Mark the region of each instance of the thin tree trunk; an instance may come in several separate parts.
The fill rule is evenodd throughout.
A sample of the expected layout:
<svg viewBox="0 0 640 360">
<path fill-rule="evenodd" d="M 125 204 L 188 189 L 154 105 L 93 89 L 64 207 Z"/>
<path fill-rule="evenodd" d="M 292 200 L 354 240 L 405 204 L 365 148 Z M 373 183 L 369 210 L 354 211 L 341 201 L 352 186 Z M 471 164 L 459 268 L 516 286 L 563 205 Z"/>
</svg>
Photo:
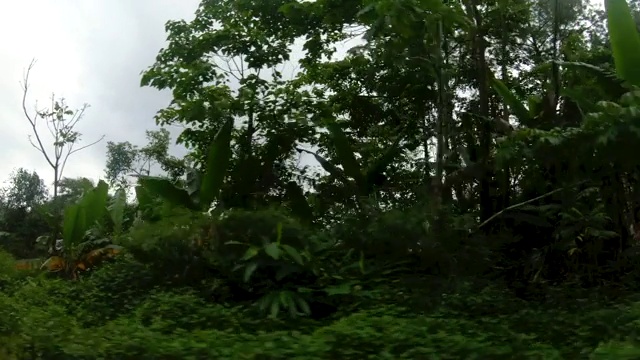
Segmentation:
<svg viewBox="0 0 640 360">
<path fill-rule="evenodd" d="M 464 3 L 469 17 L 473 19 L 475 23 L 471 36 L 473 54 L 476 61 L 475 65 L 479 107 L 478 116 L 480 120 L 480 136 L 479 159 L 483 165 L 483 173 L 480 179 L 480 187 L 479 191 L 480 199 L 480 220 L 484 221 L 492 216 L 494 210 L 491 192 L 491 184 L 493 176 L 493 172 L 490 168 L 490 163 L 489 159 L 491 151 L 492 133 L 492 124 L 489 120 L 489 93 L 486 56 L 485 31 L 482 17 L 478 10 L 478 0 L 466 0 Z"/>
</svg>

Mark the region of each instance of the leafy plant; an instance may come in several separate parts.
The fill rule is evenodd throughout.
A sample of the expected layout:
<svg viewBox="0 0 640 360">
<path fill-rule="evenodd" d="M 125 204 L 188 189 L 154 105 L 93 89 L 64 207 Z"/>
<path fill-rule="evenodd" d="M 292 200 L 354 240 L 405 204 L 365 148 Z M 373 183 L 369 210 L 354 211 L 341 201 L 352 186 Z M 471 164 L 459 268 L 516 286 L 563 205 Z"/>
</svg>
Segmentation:
<svg viewBox="0 0 640 360">
<path fill-rule="evenodd" d="M 181 206 L 193 210 L 207 211 L 213 202 L 218 196 L 227 173 L 227 169 L 231 156 L 230 142 L 233 125 L 233 121 L 227 121 L 216 134 L 210 146 L 207 159 L 207 166 L 200 180 L 200 174 L 193 172 L 191 181 L 188 181 L 188 188 L 181 188 L 168 179 L 145 176 L 139 178 L 139 186 L 143 189 L 136 189 L 140 205 L 145 206 L 150 200 L 145 193 L 162 198 L 174 206 Z"/>
<path fill-rule="evenodd" d="M 350 190 L 353 195 L 366 196 L 373 194 L 375 187 L 375 183 L 378 177 L 384 174 L 387 168 L 403 151 L 401 144 L 403 138 L 403 134 L 397 135 L 393 144 L 378 158 L 366 169 L 362 169 L 356 158 L 349 139 L 345 134 L 337 123 L 331 122 L 327 127 L 330 133 L 330 137 L 336 153 L 338 162 L 342 169 L 318 154 L 304 149 L 298 149 L 298 151 L 304 151 L 310 153 L 330 175 L 338 179 Z"/>
<path fill-rule="evenodd" d="M 308 264 L 311 259 L 311 255 L 308 249 L 300 251 L 290 245 L 282 243 L 282 223 L 278 223 L 276 241 L 265 241 L 263 246 L 259 247 L 250 243 L 244 243 L 236 241 L 228 241 L 224 245 L 239 245 L 247 247 L 243 256 L 239 259 L 238 264 L 234 267 L 233 271 L 244 269 L 243 280 L 249 283 L 256 271 L 261 272 L 267 271 L 274 276 L 273 281 L 281 282 L 289 277 L 298 275 L 308 269 Z M 302 295 L 290 290 L 276 290 L 267 292 L 257 303 L 259 309 L 264 312 L 268 311 L 271 317 L 276 318 L 281 309 L 288 309 L 290 317 L 295 317 L 301 313 L 307 315 L 311 313 L 309 305 Z"/>
<path fill-rule="evenodd" d="M 122 251 L 120 246 L 111 244 L 111 240 L 103 238 L 97 239 L 86 238 L 89 233 L 102 221 L 107 214 L 108 194 L 108 186 L 104 181 L 100 181 L 96 187 L 86 192 L 76 204 L 68 207 L 64 214 L 62 247 L 60 250 L 61 254 L 51 256 L 42 264 L 41 268 L 45 268 L 51 271 L 61 271 L 75 278 L 79 270 L 86 270 L 101 260 L 112 256 Z M 111 208 L 113 216 L 119 223 L 118 217 L 123 214 L 118 210 L 119 205 Z M 115 201 L 122 201 L 122 195 Z"/>
</svg>

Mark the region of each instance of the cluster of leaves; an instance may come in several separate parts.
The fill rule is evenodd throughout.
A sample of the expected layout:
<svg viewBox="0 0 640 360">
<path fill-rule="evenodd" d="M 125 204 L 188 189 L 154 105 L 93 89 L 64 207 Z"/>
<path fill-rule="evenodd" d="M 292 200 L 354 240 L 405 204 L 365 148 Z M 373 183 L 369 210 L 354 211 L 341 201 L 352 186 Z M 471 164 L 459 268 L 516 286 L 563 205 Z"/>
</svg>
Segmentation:
<svg viewBox="0 0 640 360">
<path fill-rule="evenodd" d="M 569 126 L 564 121 L 569 115 L 551 113 L 539 103 L 531 100 L 527 108 L 500 80 L 493 80 L 493 86 L 525 127 L 517 130 L 498 144 L 496 158 L 499 167 L 523 175 L 526 180 L 522 183 L 532 196 L 509 215 L 515 222 L 528 223 L 528 228 L 536 228 L 535 235 L 546 239 L 533 245 L 523 245 L 524 241 L 520 241 L 520 249 L 528 248 L 526 259 L 518 261 L 531 264 L 526 277 L 556 280 L 579 277 L 584 285 L 602 281 L 617 281 L 616 274 L 629 259 L 624 254 L 635 245 L 638 200 L 637 195 L 637 171 L 640 163 L 634 154 L 639 150 L 640 128 L 638 108 L 638 88 L 640 81 L 634 63 L 640 52 L 640 39 L 629 7 L 625 1 L 611 1 L 606 3 L 612 56 L 615 64 L 615 72 L 588 63 L 554 61 L 552 65 L 591 74 L 596 80 L 597 86 L 608 91 L 608 96 L 594 101 L 581 95 L 585 91 L 584 84 L 564 89 L 564 102 L 573 104 L 575 112 L 580 114 L 580 121 Z M 536 121 L 545 121 L 553 120 L 545 125 L 535 126 Z M 564 269 L 551 269 L 560 263 Z"/>
<path fill-rule="evenodd" d="M 134 270 L 136 261 L 129 259 L 102 268 L 84 282 L 32 278 L 26 281 L 13 277 L 10 292 L 4 291 L 0 296 L 0 353 L 10 359 L 75 359 L 102 358 L 106 359 L 209 358 L 233 359 L 256 358 L 282 359 L 296 357 L 315 359 L 360 359 L 364 357 L 409 359 L 434 357 L 449 358 L 489 357 L 499 359 L 512 357 L 561 359 L 587 356 L 594 359 L 634 357 L 638 354 L 636 327 L 640 317 L 637 299 L 629 298 L 610 305 L 594 298 L 573 301 L 575 305 L 530 307 L 506 292 L 490 287 L 481 290 L 461 284 L 454 290 L 442 295 L 439 307 L 419 316 L 412 310 L 394 305 L 363 308 L 340 318 L 321 321 L 297 321 L 294 332 L 283 321 L 259 319 L 250 308 L 212 303 L 193 290 L 150 288 L 144 285 L 145 271 Z M 126 267 L 140 275 L 135 284 L 118 281 Z M 402 291 L 402 286 L 395 286 L 394 291 Z M 119 289 L 114 293 L 114 279 Z"/>
</svg>

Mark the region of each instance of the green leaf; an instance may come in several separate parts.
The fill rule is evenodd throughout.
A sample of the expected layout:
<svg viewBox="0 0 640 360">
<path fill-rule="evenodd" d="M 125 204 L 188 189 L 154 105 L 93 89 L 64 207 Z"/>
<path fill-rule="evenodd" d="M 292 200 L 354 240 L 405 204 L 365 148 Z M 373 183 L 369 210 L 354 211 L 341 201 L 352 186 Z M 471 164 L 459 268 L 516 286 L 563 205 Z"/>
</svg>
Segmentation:
<svg viewBox="0 0 640 360">
<path fill-rule="evenodd" d="M 503 100 L 508 107 L 521 123 L 527 123 L 531 119 L 529 111 L 524 105 L 503 82 L 495 78 L 491 77 L 490 80 L 491 85 L 493 88 Z"/>
<path fill-rule="evenodd" d="M 350 283 L 345 283 L 340 285 L 328 287 L 324 289 L 325 294 L 326 292 L 328 296 L 336 295 L 346 295 L 351 293 L 351 291 L 352 287 Z"/>
<path fill-rule="evenodd" d="M 635 86 L 640 86 L 640 36 L 636 27 L 630 8 L 625 0 L 605 0 L 606 13 L 607 11 L 609 36 L 615 64 L 617 74 L 622 79 Z"/>
<path fill-rule="evenodd" d="M 232 154 L 231 151 L 231 138 L 233 127 L 233 120 L 228 120 L 217 133 L 209 149 L 206 171 L 203 176 L 200 191 L 200 202 L 203 210 L 208 210 L 212 202 L 218 197 L 225 178 Z"/>
<path fill-rule="evenodd" d="M 283 226 L 282 222 L 278 222 L 276 230 L 277 234 L 276 242 L 279 246 L 280 245 L 282 238 L 282 234 Z"/>
<path fill-rule="evenodd" d="M 154 200 L 152 196 L 150 196 L 148 189 L 140 185 L 139 185 L 135 187 L 136 198 L 138 205 L 139 208 L 145 208 L 153 206 L 153 200 Z"/>
<path fill-rule="evenodd" d="M 69 206 L 64 212 L 63 227 L 63 242 L 65 249 L 69 250 L 80 243 L 89 229 L 93 227 L 96 222 L 102 219 L 107 210 L 108 192 L 108 186 L 104 181 L 100 181 L 96 187 L 86 192 L 81 198 L 76 205 Z"/>
<path fill-rule="evenodd" d="M 286 197 L 288 200 L 293 216 L 295 216 L 306 224 L 310 224 L 314 221 L 314 216 L 313 211 L 306 198 L 301 187 L 294 181 L 289 181 L 286 185 L 285 189 L 286 193 Z"/>
<path fill-rule="evenodd" d="M 96 221 L 101 220 L 107 211 L 108 197 L 108 184 L 101 180 L 96 186 L 96 187 L 86 192 L 79 201 L 79 205 L 86 211 L 87 226 L 93 226 Z"/>
<path fill-rule="evenodd" d="M 244 274 L 244 281 L 247 282 L 249 281 L 252 275 L 255 271 L 257 268 L 258 264 L 256 262 L 252 262 L 248 264 L 247 263 Z"/>
<path fill-rule="evenodd" d="M 283 304 L 285 308 L 288 308 L 290 316 L 290 317 L 295 318 L 298 314 L 296 303 L 294 299 L 294 295 L 291 293 L 287 292 L 285 297 L 283 298 L 284 302 L 284 304 Z"/>
<path fill-rule="evenodd" d="M 345 183 L 349 183 L 349 181 L 342 170 L 334 165 L 329 161 L 316 153 L 312 152 L 306 152 L 308 153 L 314 156 L 314 157 L 322 167 L 326 171 L 334 177 L 339 179 Z"/>
<path fill-rule="evenodd" d="M 392 145 L 388 147 L 382 155 L 377 159 L 374 162 L 368 169 L 366 172 L 367 189 L 365 195 L 369 195 L 373 189 L 373 182 L 375 177 L 380 174 L 384 173 L 388 166 L 393 163 L 397 156 L 398 156 L 402 153 L 404 149 L 401 145 L 401 142 L 404 136 L 398 136 Z"/>
<path fill-rule="evenodd" d="M 299 297 L 295 297 L 296 303 L 297 301 L 298 306 L 302 311 L 304 314 L 309 315 L 311 314 L 311 310 L 306 300 L 298 296 Z"/>
<path fill-rule="evenodd" d="M 355 157 L 355 155 L 350 145 L 349 140 L 337 123 L 332 122 L 327 125 L 328 130 L 330 131 L 332 140 L 339 160 L 344 169 L 344 173 L 348 176 L 354 179 L 359 191 L 363 191 L 367 188 L 366 180 Z"/>
<path fill-rule="evenodd" d="M 280 310 L 280 302 L 276 299 L 275 298 L 273 302 L 272 300 L 270 311 L 270 317 L 276 319 Z"/>
<path fill-rule="evenodd" d="M 63 231 L 63 240 L 64 248 L 68 250 L 72 248 L 75 245 L 79 244 L 82 240 L 86 231 L 86 214 L 83 210 L 82 212 L 80 204 L 78 204 L 67 207 L 64 212 Z"/>
<path fill-rule="evenodd" d="M 247 244 L 242 242 L 236 241 L 228 241 L 223 244 L 225 245 L 247 245 Z"/>
<path fill-rule="evenodd" d="M 244 261 L 248 260 L 256 256 L 259 252 L 259 248 L 258 248 L 254 246 L 250 246 L 246 251 L 241 260 Z"/>
<path fill-rule="evenodd" d="M 122 233 L 125 216 L 125 211 L 127 203 L 126 198 L 126 193 L 124 189 L 118 189 L 115 194 L 108 208 L 109 214 L 112 221 L 114 225 L 114 233 L 116 236 Z"/>
<path fill-rule="evenodd" d="M 580 62 L 572 62 L 556 61 L 557 64 L 563 67 L 586 71 L 597 78 L 599 87 L 607 94 L 611 95 L 611 98 L 616 99 L 620 98 L 622 95 L 628 91 L 627 87 L 624 85 L 624 81 L 616 74 L 608 70 L 591 64 Z M 582 109 L 586 112 L 592 112 L 584 108 Z M 570 89 L 566 89 L 562 91 L 570 91 Z M 580 104 L 582 108 L 583 104 Z"/>
<path fill-rule="evenodd" d="M 270 243 L 264 246 L 265 253 L 275 260 L 278 260 L 280 257 L 280 252 L 281 254 L 280 248 L 279 248 L 277 243 L 273 242 L 275 243 Z"/>
<path fill-rule="evenodd" d="M 304 262 L 300 254 L 296 249 L 289 245 L 284 244 L 282 247 L 285 251 L 294 261 L 300 265 L 304 265 Z"/>
<path fill-rule="evenodd" d="M 185 189 L 192 199 L 198 196 L 200 192 L 202 179 L 202 175 L 198 170 L 189 167 L 186 171 Z"/>
<path fill-rule="evenodd" d="M 561 92 L 561 96 L 566 97 L 572 101 L 576 104 L 581 115 L 584 116 L 584 114 L 592 112 L 596 110 L 595 104 L 587 100 L 582 94 L 580 90 L 576 89 L 563 89 Z"/>
<path fill-rule="evenodd" d="M 146 177 L 139 177 L 139 183 L 151 194 L 161 198 L 173 206 L 179 206 L 194 210 L 199 210 L 197 205 L 194 203 L 186 190 L 177 187 L 168 179 L 153 177 Z"/>
</svg>

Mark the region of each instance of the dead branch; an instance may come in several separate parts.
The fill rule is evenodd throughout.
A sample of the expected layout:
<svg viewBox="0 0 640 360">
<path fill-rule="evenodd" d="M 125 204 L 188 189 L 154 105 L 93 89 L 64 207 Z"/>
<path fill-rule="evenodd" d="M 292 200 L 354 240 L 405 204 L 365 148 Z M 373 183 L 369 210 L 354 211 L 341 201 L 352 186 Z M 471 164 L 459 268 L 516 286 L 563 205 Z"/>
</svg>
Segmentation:
<svg viewBox="0 0 640 360">
<path fill-rule="evenodd" d="M 22 89 L 23 89 L 22 105 L 23 111 L 27 119 L 31 125 L 32 129 L 38 144 L 37 148 L 30 138 L 31 144 L 42 153 L 47 161 L 51 167 L 55 167 L 54 163 L 46 152 L 36 127 L 37 121 L 39 115 L 37 109 L 36 110 L 34 116 L 32 117 L 27 109 L 26 102 L 28 94 L 29 82 L 28 84 L 30 72 L 35 64 L 37 60 L 33 58 L 25 73 L 23 77 Z"/>
<path fill-rule="evenodd" d="M 32 116 L 26 106 L 29 87 L 29 79 L 30 73 L 36 62 L 34 58 L 25 71 L 21 85 L 23 91 L 22 106 L 24 114 L 32 128 L 33 134 L 28 137 L 31 145 L 43 155 L 50 166 L 55 171 L 54 188 L 54 197 L 57 192 L 57 185 L 62 176 L 66 164 L 69 157 L 73 154 L 96 144 L 104 139 L 104 135 L 97 140 L 74 150 L 74 146 L 79 139 L 79 133 L 72 131 L 83 116 L 89 104 L 84 104 L 82 108 L 73 112 L 71 118 L 67 120 L 59 119 L 58 116 L 62 112 L 62 116 L 69 115 L 65 112 L 67 108 L 64 102 L 64 98 L 60 98 L 60 103 L 56 102 L 54 93 L 52 94 L 51 101 L 51 108 L 43 111 L 39 110 L 36 103 L 35 112 Z M 38 121 L 40 117 L 45 123 L 54 141 L 53 148 L 53 157 L 47 152 L 37 129 Z M 32 140 L 34 136 L 36 141 Z M 50 121 L 46 120 L 51 117 Z"/>
<path fill-rule="evenodd" d="M 524 206 L 552 195 L 564 190 L 578 186 L 580 186 L 588 181 L 582 181 L 573 185 L 556 189 L 531 199 L 509 206 L 494 214 L 490 217 L 478 225 L 476 231 L 505 212 Z"/>
</svg>

